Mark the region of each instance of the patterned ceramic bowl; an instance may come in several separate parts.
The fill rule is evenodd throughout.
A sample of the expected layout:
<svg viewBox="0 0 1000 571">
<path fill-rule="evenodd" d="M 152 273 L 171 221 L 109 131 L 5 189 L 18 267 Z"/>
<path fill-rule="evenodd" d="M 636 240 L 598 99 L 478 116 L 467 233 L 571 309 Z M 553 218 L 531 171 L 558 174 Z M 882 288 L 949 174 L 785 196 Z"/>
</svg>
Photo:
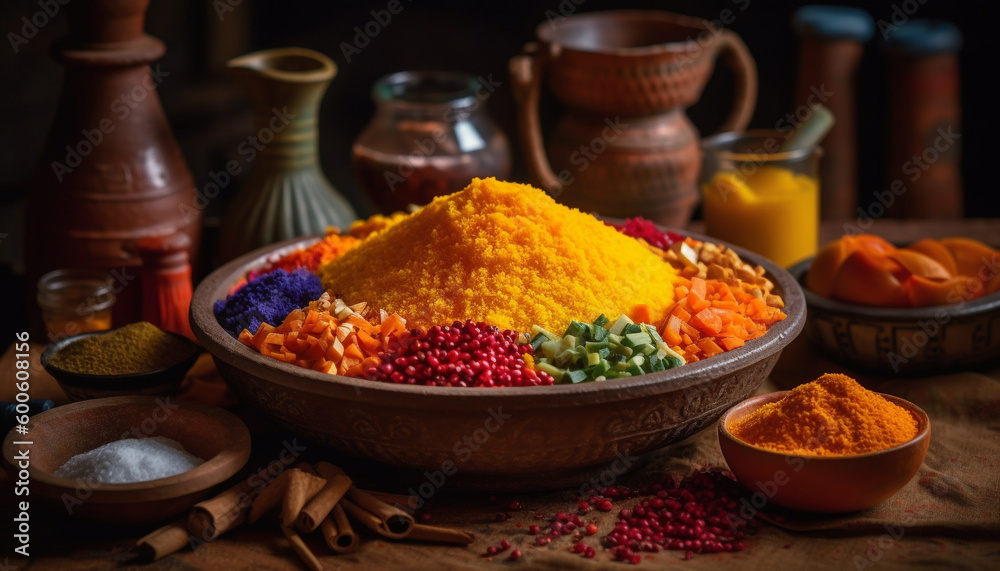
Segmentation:
<svg viewBox="0 0 1000 571">
<path fill-rule="evenodd" d="M 788 273 L 760 256 L 735 248 L 746 262 L 763 265 L 785 300 L 787 318 L 773 326 L 767 334 L 723 355 L 667 371 L 630 378 L 572 385 L 486 389 L 397 385 L 319 373 L 263 356 L 230 337 L 216 321 L 212 308 L 248 270 L 261 266 L 267 258 L 301 248 L 316 239 L 289 241 L 252 252 L 219 268 L 198 285 L 191 307 L 191 326 L 202 345 L 212 354 L 220 373 L 239 398 L 296 434 L 336 450 L 399 468 L 417 469 L 451 485 L 500 491 L 577 487 L 609 469 L 624 470 L 643 454 L 676 442 L 711 426 L 728 408 L 753 393 L 771 371 L 783 348 L 800 332 L 805 320 L 805 303 L 800 287 Z"/>
<path fill-rule="evenodd" d="M 852 367 L 886 373 L 913 376 L 964 370 L 1000 360 L 1000 293 L 969 301 L 962 301 L 953 305 L 916 308 L 876 308 L 828 299 L 815 294 L 802 285 L 809 313 L 804 332 L 808 340 L 832 359 Z M 812 262 L 811 258 L 794 265 L 789 271 L 801 285 Z"/>
</svg>

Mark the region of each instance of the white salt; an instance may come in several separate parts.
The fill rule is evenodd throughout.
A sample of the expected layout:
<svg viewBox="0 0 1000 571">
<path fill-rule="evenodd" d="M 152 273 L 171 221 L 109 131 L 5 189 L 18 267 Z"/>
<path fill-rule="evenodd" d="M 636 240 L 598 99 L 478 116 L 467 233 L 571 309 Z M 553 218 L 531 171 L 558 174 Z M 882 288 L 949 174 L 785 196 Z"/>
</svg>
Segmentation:
<svg viewBox="0 0 1000 571">
<path fill-rule="evenodd" d="M 188 453 L 180 443 L 165 437 L 138 438 L 124 439 L 108 443 L 90 451 L 74 456 L 54 472 L 54 476 L 98 483 L 131 483 L 147 481 L 171 476 L 188 471 L 204 463 L 204 461 Z"/>
</svg>

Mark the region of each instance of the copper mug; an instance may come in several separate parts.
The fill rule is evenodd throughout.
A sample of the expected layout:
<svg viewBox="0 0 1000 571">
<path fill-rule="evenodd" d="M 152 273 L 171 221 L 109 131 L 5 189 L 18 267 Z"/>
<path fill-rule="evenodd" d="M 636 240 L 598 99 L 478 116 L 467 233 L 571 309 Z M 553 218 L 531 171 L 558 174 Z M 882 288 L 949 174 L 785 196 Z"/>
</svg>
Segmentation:
<svg viewBox="0 0 1000 571">
<path fill-rule="evenodd" d="M 518 105 L 518 124 L 528 170 L 533 181 L 565 204 L 608 217 L 643 216 L 668 226 L 683 227 L 689 220 L 699 198 L 697 183 L 701 159 L 698 132 L 683 110 L 698 100 L 720 54 L 734 73 L 736 91 L 733 106 L 720 131 L 743 130 L 753 114 L 757 95 L 756 63 L 738 35 L 701 19 L 659 11 L 604 11 L 571 16 L 536 27 L 538 42 L 525 45 L 524 53 L 511 59 L 510 68 Z M 546 152 L 542 137 L 538 107 L 543 75 L 556 99 L 569 109 L 555 126 Z"/>
</svg>

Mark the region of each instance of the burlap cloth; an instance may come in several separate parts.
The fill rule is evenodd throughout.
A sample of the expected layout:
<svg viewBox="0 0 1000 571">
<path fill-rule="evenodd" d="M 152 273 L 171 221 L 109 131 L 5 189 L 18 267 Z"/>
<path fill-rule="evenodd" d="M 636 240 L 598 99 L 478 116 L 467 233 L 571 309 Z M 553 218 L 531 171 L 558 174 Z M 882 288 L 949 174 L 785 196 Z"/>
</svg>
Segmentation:
<svg viewBox="0 0 1000 571">
<path fill-rule="evenodd" d="M 1000 370 L 954 374 L 917 379 L 893 379 L 847 371 L 812 353 L 801 338 L 789 347 L 762 392 L 790 388 L 826 372 L 847 372 L 870 388 L 903 397 L 921 406 L 932 419 L 930 450 L 920 471 L 899 493 L 875 508 L 844 516 L 816 516 L 770 511 L 759 517 L 759 530 L 747 538 L 747 550 L 733 554 L 695 554 L 691 561 L 681 561 L 683 552 L 647 554 L 640 568 L 683 565 L 687 568 L 732 568 L 890 569 L 906 567 L 1000 569 Z M 445 569 L 515 567 L 546 569 L 585 568 L 624 568 L 601 547 L 592 561 L 570 552 L 571 538 L 561 538 L 544 548 L 535 547 L 526 528 L 537 521 L 532 515 L 574 510 L 577 492 L 569 491 L 496 497 L 460 495 L 444 487 L 426 509 L 433 524 L 466 528 L 476 533 L 476 543 L 464 548 L 387 541 L 366 535 L 360 550 L 350 555 L 331 555 L 317 536 L 307 536 L 306 541 L 329 569 Z M 12 557 L 9 563 L 37 569 L 98 569 L 130 567 L 134 541 L 149 529 L 122 529 L 75 522 L 56 510 L 33 503 L 31 561 Z M 263 522 L 253 527 L 239 529 L 193 551 L 187 549 L 141 569 L 299 569 L 303 567 L 274 523 Z M 618 480 L 632 486 L 657 480 L 663 474 L 682 476 L 703 465 L 725 466 L 714 427 L 652 456 L 646 466 Z M 259 423 L 253 425 L 256 457 L 273 458 L 284 436 Z M 584 542 L 596 546 L 611 527 L 618 509 L 637 500 L 618 502 L 612 513 L 588 513 L 602 531 Z M 488 560 L 484 550 L 506 538 L 524 554 L 518 563 L 507 563 L 505 553 Z M 9 478 L 3 482 L 6 515 L 12 485 Z M 0 545 L 10 541 L 9 523 L 5 523 Z M 524 504 L 521 510 L 508 510 L 513 499 Z M 0 554 L 0 564 L 13 550 L 7 547 Z"/>
</svg>

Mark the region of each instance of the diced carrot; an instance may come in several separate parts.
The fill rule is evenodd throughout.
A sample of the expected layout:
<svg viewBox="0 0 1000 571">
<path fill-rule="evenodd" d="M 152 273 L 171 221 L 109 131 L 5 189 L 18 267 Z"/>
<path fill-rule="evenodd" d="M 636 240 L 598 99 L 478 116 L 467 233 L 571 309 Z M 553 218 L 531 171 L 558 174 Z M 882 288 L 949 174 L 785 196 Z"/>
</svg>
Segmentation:
<svg viewBox="0 0 1000 571">
<path fill-rule="evenodd" d="M 698 347 L 709 357 L 723 353 L 723 349 L 716 344 L 712 338 L 702 338 L 697 343 Z"/>
<path fill-rule="evenodd" d="M 691 314 L 678 304 L 677 303 L 670 314 L 675 316 L 679 319 L 683 321 L 687 321 L 691 319 Z"/>
<path fill-rule="evenodd" d="M 729 337 L 724 337 L 719 340 L 724 350 L 729 351 L 742 346 L 745 344 L 744 340 L 737 337 L 731 336 L 727 336 Z"/>
<path fill-rule="evenodd" d="M 671 346 L 676 346 L 681 344 L 680 326 L 683 322 L 675 315 L 670 315 L 667 320 L 666 325 L 661 332 L 666 343 Z"/>
<path fill-rule="evenodd" d="M 633 308 L 632 320 L 637 323 L 651 323 L 652 319 L 650 307 L 646 304 L 640 304 Z"/>
<path fill-rule="evenodd" d="M 703 299 L 707 297 L 707 284 L 705 280 L 701 278 L 695 277 L 691 277 L 691 286 L 690 293 L 696 294 L 699 297 Z"/>
<path fill-rule="evenodd" d="M 388 339 L 390 334 L 399 334 L 406 331 L 405 321 L 397 314 L 393 313 L 381 323 L 380 328 L 382 339 Z"/>
<path fill-rule="evenodd" d="M 369 322 L 357 314 L 350 314 L 346 320 L 346 322 L 360 330 L 370 334 L 375 334 L 375 327 Z"/>
<path fill-rule="evenodd" d="M 707 308 L 690 317 L 690 324 L 697 329 L 706 334 L 713 335 L 718 334 L 722 327 L 722 321 L 720 317 Z"/>
<path fill-rule="evenodd" d="M 327 358 L 332 361 L 339 362 L 342 360 L 345 350 L 344 346 L 340 340 L 334 337 L 327 349 Z"/>
<path fill-rule="evenodd" d="M 344 354 L 344 360 L 353 359 L 359 362 L 363 360 L 365 357 L 357 344 L 352 344 L 350 345 L 345 345 Z"/>
<path fill-rule="evenodd" d="M 377 353 L 381 346 L 381 342 L 373 337 L 368 333 L 363 330 L 359 330 L 357 334 L 358 340 L 363 351 L 369 354 L 373 354 Z"/>
</svg>

